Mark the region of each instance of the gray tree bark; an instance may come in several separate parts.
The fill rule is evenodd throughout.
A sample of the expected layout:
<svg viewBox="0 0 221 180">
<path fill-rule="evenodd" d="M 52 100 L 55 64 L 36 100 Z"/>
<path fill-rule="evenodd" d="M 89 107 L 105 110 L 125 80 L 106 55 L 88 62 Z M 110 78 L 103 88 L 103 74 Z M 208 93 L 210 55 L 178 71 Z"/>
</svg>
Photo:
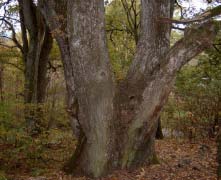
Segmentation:
<svg viewBox="0 0 221 180">
<path fill-rule="evenodd" d="M 82 137 L 81 132 L 82 134 L 81 129 L 79 123 L 77 119 L 78 113 L 78 102 L 75 93 L 74 74 L 73 74 L 71 58 L 69 46 L 69 38 L 67 34 L 67 0 L 60 1 L 48 0 L 39 0 L 38 7 L 41 11 L 45 18 L 49 27 L 50 27 L 51 32 L 56 40 L 60 50 L 64 69 L 64 73 L 66 85 L 67 95 L 67 111 L 69 115 L 70 119 L 70 123 L 72 127 L 74 133 L 76 137 Z"/>
<path fill-rule="evenodd" d="M 154 1 L 146 0 L 141 0 L 141 30 L 140 37 L 137 48 L 137 52 L 129 70 L 126 79 L 116 85 L 113 80 L 106 44 L 104 13 L 104 4 L 103 0 L 97 0 L 85 1 L 77 0 L 75 1 L 69 0 L 67 7 L 67 30 L 66 39 L 61 37 L 62 32 L 55 35 L 60 48 L 63 60 L 68 94 L 72 102 L 70 107 L 79 126 L 80 132 L 78 143 L 75 153 L 69 166 L 72 172 L 99 177 L 116 168 L 133 168 L 147 163 L 151 163 L 155 157 L 154 142 L 158 119 L 162 108 L 166 102 L 175 78 L 176 74 L 182 66 L 210 45 L 216 35 L 218 28 L 212 21 L 206 21 L 187 30 L 183 38 L 170 48 L 170 37 L 171 23 L 164 22 L 163 18 L 170 19 L 173 8 L 173 1 L 169 0 L 162 1 L 158 0 Z M 41 9 L 44 13 L 50 28 L 55 29 L 55 25 L 60 23 L 56 19 L 58 12 L 55 1 L 51 0 L 48 1 L 42 0 Z M 65 56 L 64 52 L 69 55 Z"/>
</svg>

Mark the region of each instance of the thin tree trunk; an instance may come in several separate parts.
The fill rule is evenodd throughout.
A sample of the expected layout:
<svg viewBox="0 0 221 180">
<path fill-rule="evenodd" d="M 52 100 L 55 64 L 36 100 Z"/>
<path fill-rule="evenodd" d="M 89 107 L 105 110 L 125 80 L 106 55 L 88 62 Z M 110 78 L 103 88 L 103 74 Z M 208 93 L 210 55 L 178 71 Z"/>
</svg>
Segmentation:
<svg viewBox="0 0 221 180">
<path fill-rule="evenodd" d="M 4 68 L 2 63 L 0 63 L 0 97 L 2 103 L 4 100 Z"/>
<path fill-rule="evenodd" d="M 221 180 L 221 127 L 220 129 L 221 125 L 219 122 L 219 130 L 217 138 L 217 160 L 218 164 L 217 173 L 217 180 Z"/>
<path fill-rule="evenodd" d="M 164 138 L 161 125 L 161 118 L 158 118 L 158 123 L 156 135 L 156 139 L 163 139 Z"/>
<path fill-rule="evenodd" d="M 218 114 L 217 118 L 218 124 L 219 129 L 217 139 L 217 160 L 218 164 L 217 171 L 217 180 L 221 180 L 221 118 Z M 221 96 L 220 98 L 219 96 L 218 103 L 218 109 L 220 109 Z"/>
<path fill-rule="evenodd" d="M 76 137 L 77 138 L 82 137 L 80 125 L 78 119 L 78 103 L 75 92 L 74 75 L 72 68 L 72 64 L 69 46 L 69 42 L 67 32 L 67 2 L 66 0 L 57 2 L 55 4 L 54 0 L 47 1 L 41 0 L 39 0 L 39 6 L 38 6 L 45 18 L 49 27 L 57 42 L 61 53 L 61 57 L 64 69 L 64 73 L 66 85 L 67 94 L 66 98 L 67 106 L 67 111 L 69 115 L 70 124 L 71 124 L 73 131 L 73 132 Z M 57 17 L 59 18 L 54 18 Z"/>
<path fill-rule="evenodd" d="M 49 57 L 52 47 L 53 43 L 53 39 L 50 31 L 48 27 L 45 24 L 44 40 L 41 49 L 40 58 L 39 56 L 38 73 L 37 90 L 37 103 L 43 103 L 45 102 L 46 94 L 46 89 L 48 84 L 47 71 L 47 66 L 49 61 Z"/>
<path fill-rule="evenodd" d="M 57 101 L 56 92 L 57 94 L 56 88 L 57 90 L 56 86 L 54 87 L 55 91 L 53 93 L 51 102 L 50 113 L 49 120 L 47 128 L 47 130 L 50 130 L 53 125 L 54 125 L 56 112 L 56 101 L 57 103 L 56 99 Z"/>
</svg>

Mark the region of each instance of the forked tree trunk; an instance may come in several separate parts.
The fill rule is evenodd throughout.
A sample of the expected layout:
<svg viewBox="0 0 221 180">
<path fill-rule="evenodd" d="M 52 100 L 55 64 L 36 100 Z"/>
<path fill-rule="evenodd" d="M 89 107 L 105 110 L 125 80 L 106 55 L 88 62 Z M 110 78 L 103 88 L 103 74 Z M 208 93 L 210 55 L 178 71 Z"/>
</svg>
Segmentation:
<svg viewBox="0 0 221 180">
<path fill-rule="evenodd" d="M 217 32 L 216 26 L 211 22 L 205 22 L 195 28 L 192 28 L 185 32 L 184 38 L 177 42 L 173 47 L 169 49 L 170 31 L 171 25 L 163 21 L 162 17 L 167 19 L 171 17 L 171 12 L 173 8 L 173 1 L 169 0 L 159 1 L 141 0 L 142 13 L 141 20 L 141 33 L 137 48 L 137 52 L 125 80 L 116 85 L 114 84 L 109 61 L 106 44 L 104 16 L 104 4 L 103 0 L 92 0 L 88 1 L 76 0 L 77 1 L 68 0 L 68 18 L 67 22 L 68 28 L 68 41 L 64 41 L 59 33 L 55 35 L 61 50 L 64 66 L 66 82 L 69 96 L 72 101 L 73 109 L 71 109 L 78 124 L 80 132 L 77 148 L 70 167 L 72 172 L 99 177 L 116 168 L 133 168 L 152 161 L 155 156 L 154 146 L 154 142 L 158 119 L 162 108 L 167 100 L 177 72 L 186 63 L 192 58 L 204 50 L 214 38 Z M 54 29 L 59 22 L 53 19 L 53 15 L 58 15 L 54 5 L 56 1 L 50 0 L 49 1 L 41 0 L 41 7 L 49 24 L 50 28 Z M 70 56 L 66 57 L 64 51 Z"/>
<path fill-rule="evenodd" d="M 158 1 L 145 1 L 145 0 L 140 2 L 142 3 L 141 10 L 141 29 L 140 36 L 135 57 L 132 63 L 126 78 L 120 85 L 120 90 L 116 98 L 120 102 L 118 102 L 120 109 L 120 125 L 124 121 L 122 129 L 125 129 L 125 135 L 119 144 L 124 142 L 124 146 L 119 148 L 124 150 L 121 153 L 121 167 L 125 168 L 125 167 L 129 168 L 135 166 L 141 165 L 145 163 L 150 163 L 155 157 L 154 141 L 157 128 L 157 121 L 161 107 L 159 103 L 164 103 L 165 99 L 161 95 L 157 88 L 158 84 L 151 86 L 151 82 L 157 77 L 154 73 L 160 70 L 160 63 L 166 61 L 161 57 L 169 51 L 170 41 L 171 25 L 160 22 L 159 21 L 161 17 L 171 18 L 173 10 L 173 1 L 169 0 L 166 0 L 162 2 Z M 120 129 L 119 134 L 123 131 Z M 165 94 L 167 91 L 165 88 Z"/>
</svg>

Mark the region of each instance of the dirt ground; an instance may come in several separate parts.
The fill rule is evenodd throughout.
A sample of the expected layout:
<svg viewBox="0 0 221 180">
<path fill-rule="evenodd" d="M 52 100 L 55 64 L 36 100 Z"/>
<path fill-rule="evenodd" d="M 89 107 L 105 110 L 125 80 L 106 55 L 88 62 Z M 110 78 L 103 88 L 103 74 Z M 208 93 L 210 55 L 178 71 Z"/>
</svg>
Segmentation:
<svg viewBox="0 0 221 180">
<path fill-rule="evenodd" d="M 166 140 L 158 140 L 156 143 L 156 149 L 159 161 L 159 164 L 155 164 L 150 166 L 140 168 L 131 172 L 127 171 L 117 171 L 110 175 L 104 178 L 99 179 L 102 180 L 216 180 L 216 170 L 217 166 L 216 159 L 216 145 L 215 141 L 211 140 L 203 140 L 196 142 L 190 142 L 186 140 L 164 139 Z M 53 172 L 40 177 L 13 177 L 13 180 L 90 180 L 85 177 L 73 177 L 65 175 L 62 172 L 54 173 Z"/>
</svg>

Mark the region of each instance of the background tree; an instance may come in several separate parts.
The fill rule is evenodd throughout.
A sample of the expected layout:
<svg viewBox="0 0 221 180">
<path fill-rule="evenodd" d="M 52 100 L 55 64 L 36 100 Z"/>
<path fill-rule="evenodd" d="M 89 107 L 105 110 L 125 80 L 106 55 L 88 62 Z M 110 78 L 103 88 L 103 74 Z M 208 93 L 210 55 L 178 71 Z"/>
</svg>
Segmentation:
<svg viewBox="0 0 221 180">
<path fill-rule="evenodd" d="M 31 131 L 37 127 L 39 119 L 34 111 L 29 108 L 30 104 L 34 104 L 36 105 L 45 101 L 45 96 L 47 84 L 47 67 L 49 60 L 49 54 L 52 47 L 53 40 L 50 31 L 45 23 L 43 16 L 41 15 L 33 1 L 20 0 L 16 1 L 10 0 L 1 3 L 1 7 L 4 12 L 3 16 L 1 17 L 2 25 L 7 30 L 11 31 L 11 37 L 3 34 L 3 37 L 8 39 L 13 42 L 12 48 L 16 47 L 21 53 L 24 67 L 25 82 L 24 89 L 24 101 L 27 106 L 26 113 L 27 126 Z M 19 28 L 21 31 L 21 41 L 19 37 L 17 32 Z M 18 27 L 20 24 L 20 28 Z"/>
<path fill-rule="evenodd" d="M 120 80 L 124 78 L 125 78 L 128 69 L 134 55 L 136 47 L 137 40 L 134 39 L 138 39 L 139 25 L 138 26 L 139 20 L 138 13 L 137 17 L 134 17 L 131 11 L 130 11 L 126 8 L 132 9 L 132 7 L 138 11 L 138 2 L 134 3 L 125 1 L 125 6 L 122 5 L 122 1 L 118 0 L 115 0 L 106 6 L 106 28 L 108 43 L 110 57 L 113 70 L 116 80 Z M 127 18 L 132 18 L 132 17 L 136 18 L 136 24 L 130 25 L 128 24 L 135 21 Z M 137 32 L 137 35 L 136 35 L 132 32 Z"/>
<path fill-rule="evenodd" d="M 49 54 L 52 47 L 53 40 L 49 29 L 45 23 L 43 16 L 41 15 L 33 1 L 25 0 L 19 0 L 19 14 L 21 23 L 21 27 L 23 47 L 22 50 L 23 54 L 23 58 L 25 66 L 25 104 L 32 103 L 36 104 L 44 102 L 47 83 L 46 72 L 47 74 L 47 65 L 49 61 Z M 37 117 L 33 117 L 35 112 L 30 112 L 30 114 L 26 117 L 28 125 L 31 130 L 37 126 L 38 126 Z"/>
</svg>

